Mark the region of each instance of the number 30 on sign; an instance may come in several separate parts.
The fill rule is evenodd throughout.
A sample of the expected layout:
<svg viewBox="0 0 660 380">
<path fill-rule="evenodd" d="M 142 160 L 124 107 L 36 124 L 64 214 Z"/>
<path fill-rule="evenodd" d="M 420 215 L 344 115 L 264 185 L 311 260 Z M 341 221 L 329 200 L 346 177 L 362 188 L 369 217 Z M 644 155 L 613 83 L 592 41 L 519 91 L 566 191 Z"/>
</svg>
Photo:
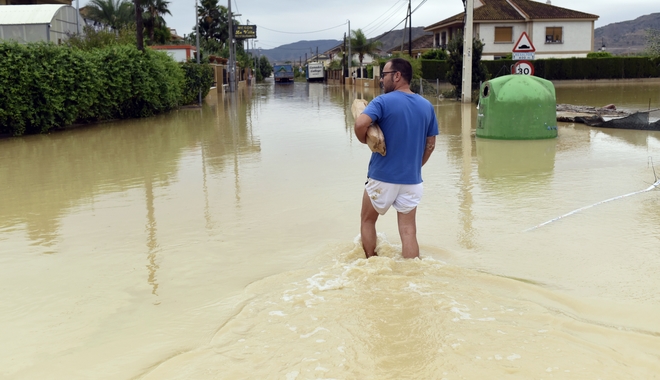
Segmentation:
<svg viewBox="0 0 660 380">
<path fill-rule="evenodd" d="M 519 61 L 514 64 L 512 68 L 512 74 L 533 75 L 534 75 L 534 67 L 532 63 L 528 61 Z"/>
</svg>

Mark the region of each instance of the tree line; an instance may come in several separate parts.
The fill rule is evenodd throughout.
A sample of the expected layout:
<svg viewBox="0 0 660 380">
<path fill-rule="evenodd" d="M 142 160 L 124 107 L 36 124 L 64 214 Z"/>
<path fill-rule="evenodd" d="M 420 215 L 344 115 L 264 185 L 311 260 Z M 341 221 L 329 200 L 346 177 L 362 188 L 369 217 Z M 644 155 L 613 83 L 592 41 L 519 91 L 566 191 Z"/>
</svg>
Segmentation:
<svg viewBox="0 0 660 380">
<path fill-rule="evenodd" d="M 91 0 L 85 10 L 85 17 L 93 22 L 91 27 L 86 27 L 85 34 L 92 34 L 100 30 L 107 30 L 114 31 L 118 36 L 132 33 L 136 33 L 138 48 L 141 42 L 151 45 L 164 44 L 171 41 L 171 33 L 164 19 L 164 15 L 171 15 L 169 8 L 170 0 Z M 199 29 L 201 57 L 203 59 L 211 55 L 229 58 L 228 8 L 218 4 L 218 0 L 201 0 L 197 9 L 197 24 L 190 33 L 185 36 L 185 42 L 192 45 L 196 45 L 197 29 Z M 266 56 L 255 57 L 253 52 L 246 52 L 243 44 L 239 43 L 236 47 L 236 60 L 241 67 L 256 69 L 257 81 L 272 75 L 272 66 Z M 144 28 L 136 27 L 141 20 Z M 234 20 L 235 25 L 241 24 Z M 141 8 L 141 13 L 135 10 Z"/>
</svg>

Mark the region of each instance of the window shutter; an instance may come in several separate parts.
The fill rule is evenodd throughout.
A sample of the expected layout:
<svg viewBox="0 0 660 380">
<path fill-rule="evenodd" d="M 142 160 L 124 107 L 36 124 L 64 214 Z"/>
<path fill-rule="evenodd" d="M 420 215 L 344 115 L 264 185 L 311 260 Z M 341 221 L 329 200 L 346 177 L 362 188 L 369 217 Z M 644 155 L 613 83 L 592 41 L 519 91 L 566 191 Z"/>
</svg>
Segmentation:
<svg viewBox="0 0 660 380">
<path fill-rule="evenodd" d="M 513 42 L 512 37 L 513 36 L 512 31 L 512 27 L 495 27 L 495 42 Z"/>
</svg>

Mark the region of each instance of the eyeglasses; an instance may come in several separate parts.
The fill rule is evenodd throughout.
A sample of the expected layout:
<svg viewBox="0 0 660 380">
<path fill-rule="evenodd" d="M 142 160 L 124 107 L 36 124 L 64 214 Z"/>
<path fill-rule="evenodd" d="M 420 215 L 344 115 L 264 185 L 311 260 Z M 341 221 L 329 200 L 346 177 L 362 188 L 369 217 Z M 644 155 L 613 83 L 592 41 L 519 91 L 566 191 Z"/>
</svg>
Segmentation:
<svg viewBox="0 0 660 380">
<path fill-rule="evenodd" d="M 386 74 L 395 73 L 399 72 L 397 71 L 384 71 L 381 73 L 383 78 L 384 78 Z"/>
</svg>

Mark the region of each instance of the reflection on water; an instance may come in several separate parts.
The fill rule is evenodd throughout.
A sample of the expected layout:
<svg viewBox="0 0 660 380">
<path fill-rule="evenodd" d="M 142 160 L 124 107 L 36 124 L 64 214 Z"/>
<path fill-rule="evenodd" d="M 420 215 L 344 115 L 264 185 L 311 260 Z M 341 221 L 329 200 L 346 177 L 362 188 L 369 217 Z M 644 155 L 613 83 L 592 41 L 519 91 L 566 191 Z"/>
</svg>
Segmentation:
<svg viewBox="0 0 660 380">
<path fill-rule="evenodd" d="M 178 162 L 186 151 L 200 148 L 211 158 L 207 163 L 212 171 L 225 171 L 229 160 L 237 171 L 236 160 L 239 155 L 253 155 L 259 152 L 259 141 L 252 136 L 247 120 L 248 104 L 244 103 L 227 114 L 202 113 L 192 110 L 182 110 L 169 115 L 149 119 L 103 125 L 44 136 L 32 136 L 21 139 L 9 139 L 1 141 L 0 158 L 3 164 L 0 168 L 0 181 L 12 185 L 0 187 L 0 228 L 25 223 L 31 239 L 45 245 L 53 244 L 57 237 L 58 221 L 65 209 L 84 203 L 92 203 L 99 194 L 124 191 L 131 188 L 145 186 L 147 202 L 152 196 L 151 192 L 152 182 L 156 186 L 167 186 L 177 169 Z M 215 128 L 200 128 L 214 123 Z"/>
<path fill-rule="evenodd" d="M 151 180 L 147 179 L 145 182 L 146 202 L 147 210 L 147 223 L 146 228 L 148 237 L 147 241 L 148 255 L 148 262 L 147 267 L 149 271 L 148 282 L 152 287 L 152 294 L 157 295 L 158 284 L 156 281 L 156 272 L 159 267 L 156 262 L 156 254 L 159 248 L 156 235 L 157 229 L 155 215 L 153 185 Z"/>
<path fill-rule="evenodd" d="M 489 179 L 493 179 L 501 177 L 522 176 L 551 173 L 554 169 L 556 140 L 539 140 L 517 141 L 482 139 L 477 139 L 477 151 L 479 166 L 479 174 L 484 178 Z"/>
<path fill-rule="evenodd" d="M 625 130 L 614 129 L 610 128 L 599 128 L 596 133 L 597 135 L 601 134 L 613 139 L 622 141 L 632 145 L 640 147 L 644 147 L 648 146 L 649 135 L 641 133 L 625 133 Z"/>
<path fill-rule="evenodd" d="M 472 222 L 474 217 L 472 212 L 473 200 L 472 192 L 473 188 L 472 177 L 473 137 L 472 139 L 473 123 L 473 111 L 474 107 L 470 104 L 461 104 L 461 142 L 462 162 L 460 179 L 461 185 L 461 190 L 459 193 L 459 209 L 462 217 L 460 217 L 463 228 L 459 236 L 459 241 L 462 247 L 467 249 L 471 249 L 475 248 L 475 230 Z"/>
<path fill-rule="evenodd" d="M 0 140 L 0 268 L 0 341 L 0 378 L 154 378 L 486 378 L 653 378 L 658 372 L 660 274 L 658 192 L 653 191 L 601 205 L 530 232 L 523 230 L 580 207 L 647 187 L 655 180 L 649 156 L 660 162 L 659 132 L 608 130 L 561 122 L 557 140 L 503 141 L 474 138 L 475 108 L 448 100 L 430 99 L 436 108 L 440 130 L 435 152 L 423 170 L 425 193 L 417 215 L 422 260 L 402 261 L 395 214 L 385 215 L 379 223 L 379 257 L 364 261 L 358 235 L 360 202 L 370 151 L 354 138 L 350 106 L 355 98 L 373 99 L 381 90 L 298 83 L 279 85 L 268 83 L 223 97 L 208 99 L 202 108 L 184 109 L 149 119 L 114 122 L 49 135 Z M 564 84 L 556 86 L 559 103 L 637 107 L 645 97 L 658 100 L 646 84 Z"/>
<path fill-rule="evenodd" d="M 533 184 L 539 186 L 547 185 L 553 172 L 555 163 L 555 149 L 557 143 L 555 139 L 519 141 L 476 139 L 479 176 L 486 180 L 485 184 L 497 186 L 501 191 L 516 194 L 516 188 L 521 187 L 521 182 Z"/>
</svg>

